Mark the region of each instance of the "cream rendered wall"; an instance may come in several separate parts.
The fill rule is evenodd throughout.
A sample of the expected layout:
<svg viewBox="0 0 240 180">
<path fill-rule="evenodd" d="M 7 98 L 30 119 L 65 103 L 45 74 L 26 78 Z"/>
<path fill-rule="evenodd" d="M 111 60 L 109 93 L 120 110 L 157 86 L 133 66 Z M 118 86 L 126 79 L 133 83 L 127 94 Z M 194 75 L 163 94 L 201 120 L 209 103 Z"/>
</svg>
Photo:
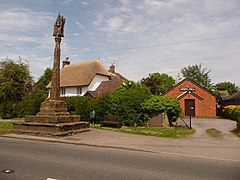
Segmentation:
<svg viewBox="0 0 240 180">
<path fill-rule="evenodd" d="M 82 88 L 82 92 L 81 96 L 83 96 L 88 90 L 88 86 L 83 86 Z"/>
<path fill-rule="evenodd" d="M 99 85 L 100 85 L 102 81 L 109 81 L 109 78 L 106 76 L 99 75 L 95 75 L 89 86 L 83 86 L 82 89 L 82 94 L 79 94 L 79 96 L 83 96 L 88 90 L 92 91 L 96 90 Z M 65 90 L 65 95 L 62 95 L 60 94 L 61 97 L 74 96 L 78 96 L 77 91 L 77 87 L 66 87 Z"/>
<path fill-rule="evenodd" d="M 66 96 L 76 96 L 77 94 L 77 87 L 66 87 L 65 90 L 65 95 L 61 95 L 61 97 Z"/>
<path fill-rule="evenodd" d="M 99 75 L 95 75 L 95 76 L 88 87 L 88 90 L 93 91 L 95 91 L 99 85 L 100 85 L 102 81 L 109 81 L 109 78 L 106 76 Z"/>
</svg>

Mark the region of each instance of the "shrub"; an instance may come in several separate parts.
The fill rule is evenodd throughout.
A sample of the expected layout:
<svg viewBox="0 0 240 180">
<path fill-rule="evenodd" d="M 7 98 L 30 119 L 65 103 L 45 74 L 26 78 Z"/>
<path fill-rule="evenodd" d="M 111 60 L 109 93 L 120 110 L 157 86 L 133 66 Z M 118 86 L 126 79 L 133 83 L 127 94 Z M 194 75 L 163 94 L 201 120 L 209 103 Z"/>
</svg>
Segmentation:
<svg viewBox="0 0 240 180">
<path fill-rule="evenodd" d="M 41 91 L 39 90 L 37 91 L 32 94 L 28 96 L 24 97 L 23 101 L 19 104 L 21 104 L 21 107 L 24 113 L 24 115 L 36 115 L 40 110 L 41 102 L 43 102 L 47 97 L 47 92 L 43 90 Z"/>
<path fill-rule="evenodd" d="M 90 117 L 89 116 L 90 111 L 93 109 L 94 109 L 94 105 L 96 100 L 89 97 L 83 96 L 77 96 L 73 97 L 65 97 L 61 98 L 62 100 L 66 102 L 68 107 L 68 111 L 72 114 L 75 114 L 80 115 L 81 119 L 84 120 L 89 121 Z"/>
<path fill-rule="evenodd" d="M 240 112 L 240 106 L 238 105 L 239 106 L 235 105 L 230 105 L 225 107 L 224 106 L 223 113 L 223 117 L 226 118 L 234 120 L 237 120 L 239 118 Z"/>
<path fill-rule="evenodd" d="M 147 117 L 143 111 L 142 113 L 141 103 L 143 102 L 150 97 L 151 94 L 149 89 L 146 86 L 139 83 L 129 82 L 126 83 L 126 84 L 116 89 L 114 92 L 104 96 L 98 99 L 97 107 L 98 106 L 95 110 L 97 114 L 101 114 L 102 119 L 104 115 L 121 116 L 123 116 L 124 117 L 123 122 L 126 126 L 140 126 L 144 125 L 147 121 Z"/>
<path fill-rule="evenodd" d="M 166 112 L 168 116 L 170 123 L 175 121 L 181 111 L 180 104 L 178 100 L 174 98 L 171 98 L 163 96 L 158 96 L 152 95 L 151 97 L 141 104 L 142 106 L 143 111 L 149 114 L 149 115 L 156 112 L 163 113 L 161 112 Z"/>
<path fill-rule="evenodd" d="M 240 131 L 240 106 L 238 105 L 239 106 L 235 105 L 232 105 L 224 107 L 223 111 L 223 115 L 225 119 L 226 118 L 234 120 L 237 122 L 237 128 L 236 130 L 238 134 Z"/>
<path fill-rule="evenodd" d="M 4 119 L 10 119 L 18 117 L 23 117 L 24 113 L 19 102 L 9 101 L 7 102 L 1 103 L 0 108 L 0 112 L 1 112 L 0 116 Z"/>
</svg>

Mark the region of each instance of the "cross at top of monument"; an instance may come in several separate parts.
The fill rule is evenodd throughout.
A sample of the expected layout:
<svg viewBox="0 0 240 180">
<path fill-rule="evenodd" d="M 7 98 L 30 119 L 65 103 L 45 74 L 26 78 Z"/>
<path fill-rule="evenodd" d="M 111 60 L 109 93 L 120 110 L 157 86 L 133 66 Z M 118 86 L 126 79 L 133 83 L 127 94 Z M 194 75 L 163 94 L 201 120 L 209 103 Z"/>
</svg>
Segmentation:
<svg viewBox="0 0 240 180">
<path fill-rule="evenodd" d="M 59 14 L 54 25 L 54 29 L 53 36 L 58 37 L 64 37 L 64 29 L 65 19 L 64 17 L 60 15 L 60 12 Z"/>
</svg>

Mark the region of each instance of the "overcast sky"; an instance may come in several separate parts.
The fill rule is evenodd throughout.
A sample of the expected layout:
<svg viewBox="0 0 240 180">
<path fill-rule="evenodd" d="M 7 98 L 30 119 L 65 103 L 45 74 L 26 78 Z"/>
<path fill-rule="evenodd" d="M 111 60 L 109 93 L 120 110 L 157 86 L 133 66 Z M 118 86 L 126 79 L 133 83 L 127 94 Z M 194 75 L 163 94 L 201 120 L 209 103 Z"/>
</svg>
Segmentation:
<svg viewBox="0 0 240 180">
<path fill-rule="evenodd" d="M 201 63 L 205 67 L 212 70 L 210 74 L 213 83 L 229 81 L 240 85 L 240 0 L 0 0 L 0 60 L 8 58 L 16 60 L 19 56 L 29 62 L 31 72 L 36 81 L 41 76 L 47 67 L 52 67 L 53 61 L 54 40 L 52 35 L 54 23 L 59 12 L 66 18 L 65 29 L 65 35 L 62 40 L 61 49 L 61 62 L 65 57 L 69 57 L 71 63 L 81 62 L 99 57 L 106 68 L 115 63 L 117 71 L 129 79 L 137 81 L 155 72 L 166 73 L 176 78 L 182 67 Z"/>
</svg>

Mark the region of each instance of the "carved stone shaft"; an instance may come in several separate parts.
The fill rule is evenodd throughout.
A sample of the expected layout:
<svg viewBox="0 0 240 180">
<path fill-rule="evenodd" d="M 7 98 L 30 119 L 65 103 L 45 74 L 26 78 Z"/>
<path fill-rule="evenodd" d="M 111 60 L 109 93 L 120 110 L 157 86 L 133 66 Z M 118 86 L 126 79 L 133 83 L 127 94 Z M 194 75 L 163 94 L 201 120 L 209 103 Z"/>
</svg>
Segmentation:
<svg viewBox="0 0 240 180">
<path fill-rule="evenodd" d="M 50 99 L 53 100 L 59 100 L 60 98 L 60 49 L 61 37 L 55 37 L 55 41 L 54 58 L 53 68 L 52 83 L 50 95 Z"/>
</svg>

